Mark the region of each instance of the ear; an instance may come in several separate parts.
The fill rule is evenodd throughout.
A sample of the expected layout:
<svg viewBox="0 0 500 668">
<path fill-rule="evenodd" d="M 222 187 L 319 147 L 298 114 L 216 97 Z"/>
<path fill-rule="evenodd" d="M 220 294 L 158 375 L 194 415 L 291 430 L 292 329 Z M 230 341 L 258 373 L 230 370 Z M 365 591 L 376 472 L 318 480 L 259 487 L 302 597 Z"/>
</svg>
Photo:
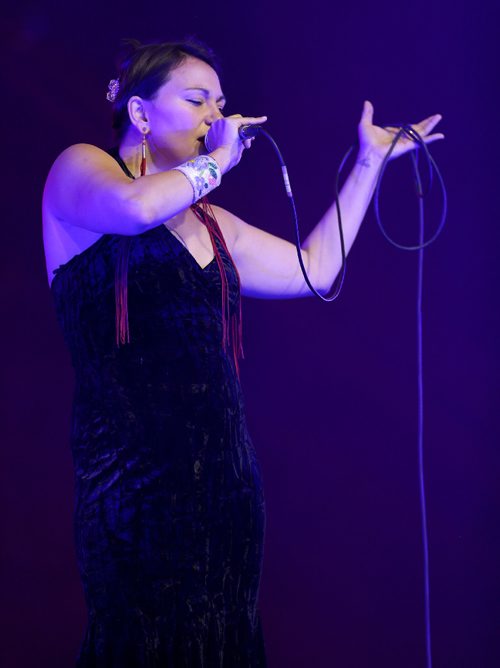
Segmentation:
<svg viewBox="0 0 500 668">
<path fill-rule="evenodd" d="M 142 135 L 149 131 L 149 123 L 143 100 L 138 96 L 132 96 L 128 101 L 127 105 L 129 117 L 132 125 L 134 125 Z"/>
</svg>

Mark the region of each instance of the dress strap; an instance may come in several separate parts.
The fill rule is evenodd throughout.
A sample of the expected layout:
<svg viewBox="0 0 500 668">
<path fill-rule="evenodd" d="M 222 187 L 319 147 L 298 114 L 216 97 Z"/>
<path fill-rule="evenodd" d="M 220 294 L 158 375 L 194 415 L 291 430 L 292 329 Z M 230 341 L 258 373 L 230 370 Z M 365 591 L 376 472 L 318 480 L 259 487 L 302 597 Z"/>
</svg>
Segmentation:
<svg viewBox="0 0 500 668">
<path fill-rule="evenodd" d="M 107 153 L 116 160 L 126 175 L 130 178 L 135 180 L 135 178 L 128 168 L 123 160 L 120 155 L 118 147 L 113 147 L 106 150 Z"/>
</svg>

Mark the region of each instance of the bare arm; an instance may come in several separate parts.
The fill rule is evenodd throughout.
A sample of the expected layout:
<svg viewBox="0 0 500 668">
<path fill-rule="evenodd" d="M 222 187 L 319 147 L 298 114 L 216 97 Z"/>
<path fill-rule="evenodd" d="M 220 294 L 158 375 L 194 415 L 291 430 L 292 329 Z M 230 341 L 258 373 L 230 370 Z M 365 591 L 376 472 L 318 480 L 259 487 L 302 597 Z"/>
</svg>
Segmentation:
<svg viewBox="0 0 500 668">
<path fill-rule="evenodd" d="M 228 212 L 220 212 L 227 227 L 231 229 L 234 239 L 233 256 L 240 274 L 244 294 L 265 298 L 293 298 L 312 294 L 304 281 L 298 263 L 295 245 L 245 223 Z M 373 125 L 373 106 L 367 101 L 364 106 L 359 128 L 360 149 L 357 160 L 342 189 L 339 198 L 346 249 L 348 253 L 355 239 L 372 197 L 381 163 L 393 139 L 394 128 L 383 129 Z M 326 292 L 333 282 L 341 266 L 341 257 L 336 204 L 332 205 L 302 244 L 302 253 L 304 262 L 312 284 L 321 292 Z M 428 143 L 444 137 L 440 134 L 429 134 L 441 118 L 436 114 L 413 126 Z M 396 157 L 414 148 L 412 140 L 401 139 L 391 156 Z"/>
<path fill-rule="evenodd" d="M 192 186 L 182 173 L 171 170 L 133 180 L 126 176 L 114 158 L 95 146 L 80 144 L 72 146 L 62 153 L 55 162 L 49 174 L 44 193 L 44 209 L 49 210 L 61 222 L 101 233 L 117 233 L 125 235 L 134 235 L 145 231 L 148 227 L 157 225 L 190 206 L 193 195 Z"/>
<path fill-rule="evenodd" d="M 232 256 L 240 275 L 243 294 L 252 297 L 289 299 L 312 295 L 300 269 L 295 245 L 245 222 L 219 207 L 214 207 L 218 217 L 223 225 L 225 234 L 234 239 Z M 341 266 L 341 256 L 336 204 L 332 205 L 302 244 L 302 258 L 311 282 L 318 291 L 326 294 Z M 376 183 L 379 160 L 368 161 L 360 157 L 345 183 L 340 194 L 340 203 L 346 252 L 351 248 L 367 209 Z"/>
<path fill-rule="evenodd" d="M 265 298 L 291 298 L 312 295 L 305 282 L 299 266 L 295 245 L 248 224 L 225 211 L 222 216 L 235 228 L 233 257 L 240 273 L 243 293 L 249 296 Z M 318 291 L 326 293 L 333 282 L 341 266 L 341 254 L 337 218 L 337 207 L 334 202 L 302 244 L 302 255 L 309 278 Z M 380 163 L 378 159 L 359 156 L 340 193 L 340 203 L 346 252 L 350 250 L 363 220 L 374 190 Z"/>
<path fill-rule="evenodd" d="M 125 235 L 139 234 L 168 220 L 191 205 L 193 197 L 192 187 L 184 175 L 174 169 L 147 175 L 134 180 L 126 176 L 114 158 L 99 148 L 86 144 L 77 144 L 64 151 L 57 159 L 52 167 L 45 186 L 43 208 L 62 223 L 79 227 L 98 233 L 117 233 Z M 241 124 L 263 122 L 266 117 L 252 118 L 234 115 L 214 122 L 216 149 L 210 155 L 215 158 L 224 174 L 240 161 L 244 146 L 238 137 L 238 129 Z"/>
</svg>

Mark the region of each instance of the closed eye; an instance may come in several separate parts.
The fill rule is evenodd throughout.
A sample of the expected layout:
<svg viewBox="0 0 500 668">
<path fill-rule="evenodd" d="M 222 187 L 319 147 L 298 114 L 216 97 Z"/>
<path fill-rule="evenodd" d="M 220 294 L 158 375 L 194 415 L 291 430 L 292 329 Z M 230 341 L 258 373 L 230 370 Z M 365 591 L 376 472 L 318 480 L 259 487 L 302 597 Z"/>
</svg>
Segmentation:
<svg viewBox="0 0 500 668">
<path fill-rule="evenodd" d="M 196 106 L 200 106 L 205 102 L 203 101 L 190 99 L 186 100 Z M 218 110 L 222 113 L 223 113 L 224 107 L 222 106 L 217 108 L 220 109 Z"/>
</svg>

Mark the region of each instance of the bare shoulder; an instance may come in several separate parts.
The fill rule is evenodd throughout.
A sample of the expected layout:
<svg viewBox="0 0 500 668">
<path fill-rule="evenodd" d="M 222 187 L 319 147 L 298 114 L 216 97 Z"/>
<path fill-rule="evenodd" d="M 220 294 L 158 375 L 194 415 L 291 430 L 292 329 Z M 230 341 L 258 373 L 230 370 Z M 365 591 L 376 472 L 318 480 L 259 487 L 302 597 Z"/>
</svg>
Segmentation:
<svg viewBox="0 0 500 668">
<path fill-rule="evenodd" d="M 46 181 L 43 196 L 43 215 L 50 213 L 62 222 L 101 232 L 109 232 L 114 230 L 107 229 L 110 216 L 124 199 L 124 195 L 128 193 L 131 180 L 124 172 L 115 158 L 102 149 L 89 144 L 75 144 L 64 150 L 57 158 L 53 164 Z"/>
<path fill-rule="evenodd" d="M 114 158 L 96 146 L 81 143 L 73 145 L 64 150 L 56 159 L 51 168 L 45 185 L 42 204 L 43 237 L 48 277 L 51 283 L 54 269 L 67 262 L 75 255 L 82 252 L 100 238 L 108 230 L 99 228 L 98 222 L 105 217 L 102 215 L 103 207 L 96 206 L 99 190 L 106 191 L 114 183 L 129 181 Z M 106 201 L 109 195 L 102 197 Z"/>
<path fill-rule="evenodd" d="M 44 207 L 58 209 L 60 203 L 64 203 L 69 197 L 73 197 L 81 185 L 88 184 L 97 181 L 102 183 L 103 180 L 120 181 L 128 180 L 116 160 L 105 151 L 96 146 L 81 143 L 73 145 L 64 150 L 55 160 L 50 170 L 45 184 L 44 197 Z"/>
<path fill-rule="evenodd" d="M 105 151 L 98 147 L 90 144 L 80 143 L 66 148 L 56 159 L 51 168 L 47 181 L 49 187 L 54 181 L 65 180 L 75 175 L 75 173 L 83 173 L 98 170 L 108 170 L 118 174 L 122 171 L 116 160 Z"/>
<path fill-rule="evenodd" d="M 109 154 L 106 151 L 99 147 L 88 143 L 77 143 L 79 144 L 74 144 L 63 150 L 56 160 L 56 163 L 60 161 L 70 161 L 84 159 L 106 159 L 113 160 Z"/>
</svg>

